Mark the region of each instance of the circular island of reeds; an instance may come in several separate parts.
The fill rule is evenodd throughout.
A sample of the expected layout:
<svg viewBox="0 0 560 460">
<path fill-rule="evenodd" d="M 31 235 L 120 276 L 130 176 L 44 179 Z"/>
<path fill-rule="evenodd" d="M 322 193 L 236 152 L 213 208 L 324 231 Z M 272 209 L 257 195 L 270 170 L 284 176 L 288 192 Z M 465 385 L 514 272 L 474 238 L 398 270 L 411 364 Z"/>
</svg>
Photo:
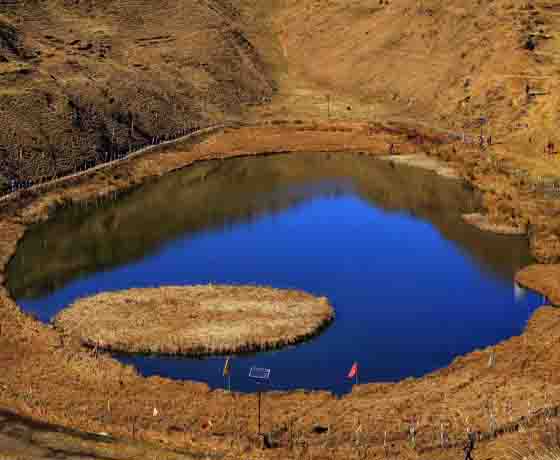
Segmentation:
<svg viewBox="0 0 560 460">
<path fill-rule="evenodd" d="M 334 319 L 334 311 L 325 297 L 316 297 L 301 291 L 249 286 L 199 285 L 131 289 L 122 291 L 102 293 L 94 296 L 80 299 L 54 317 L 54 322 L 57 328 L 68 334 L 76 335 L 88 346 L 106 350 L 133 353 L 154 353 L 196 356 L 265 350 L 296 343 L 316 335 Z"/>
</svg>

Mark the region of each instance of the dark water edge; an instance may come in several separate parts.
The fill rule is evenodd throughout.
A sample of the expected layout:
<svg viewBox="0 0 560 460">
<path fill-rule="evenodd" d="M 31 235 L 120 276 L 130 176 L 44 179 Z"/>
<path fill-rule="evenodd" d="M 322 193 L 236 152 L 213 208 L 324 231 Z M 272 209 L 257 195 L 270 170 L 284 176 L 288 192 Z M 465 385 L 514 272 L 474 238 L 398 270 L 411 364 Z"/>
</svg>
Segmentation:
<svg viewBox="0 0 560 460">
<path fill-rule="evenodd" d="M 513 273 L 532 262 L 526 238 L 485 233 L 461 221 L 461 213 L 477 211 L 480 201 L 469 187 L 426 171 L 359 155 L 329 154 L 281 154 L 272 156 L 201 163 L 91 207 L 75 206 L 64 209 L 26 234 L 8 268 L 9 289 L 21 306 L 46 321 L 78 297 L 103 291 L 147 286 L 208 283 L 259 284 L 301 289 L 330 298 L 337 312 L 335 323 L 316 339 L 295 347 L 237 357 L 232 368 L 232 390 L 255 391 L 247 376 L 250 365 L 272 367 L 272 389 L 321 388 L 344 394 L 352 384 L 344 377 L 353 361 L 360 361 L 360 381 L 385 381 L 420 375 L 446 365 L 456 356 L 519 334 L 540 297 L 524 290 L 514 299 Z M 207 381 L 213 388 L 225 385 L 220 373 L 224 358 L 190 359 L 119 355 L 119 360 L 136 365 L 142 374 Z"/>
</svg>

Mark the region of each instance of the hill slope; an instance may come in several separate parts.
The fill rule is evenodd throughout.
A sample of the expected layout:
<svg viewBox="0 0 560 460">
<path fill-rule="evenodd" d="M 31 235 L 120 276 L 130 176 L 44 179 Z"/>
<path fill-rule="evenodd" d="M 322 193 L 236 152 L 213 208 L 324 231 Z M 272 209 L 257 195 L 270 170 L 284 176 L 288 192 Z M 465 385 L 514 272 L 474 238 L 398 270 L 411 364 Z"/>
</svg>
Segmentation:
<svg viewBox="0 0 560 460">
<path fill-rule="evenodd" d="M 0 152 L 5 176 L 36 176 L 52 170 L 69 170 L 96 156 L 101 158 L 107 152 L 204 122 L 240 114 L 242 103 L 258 103 L 278 86 L 280 91 L 270 106 L 255 112 L 255 116 L 326 114 L 326 97 L 331 94 L 331 111 L 334 116 L 351 115 L 358 118 L 398 118 L 476 132 L 483 116 L 494 139 L 507 144 L 508 157 L 519 167 L 549 173 L 550 163 L 560 176 L 560 162 L 546 153 L 560 144 L 555 127 L 559 120 L 560 9 L 554 2 L 510 0 L 479 1 L 447 0 L 275 0 L 263 3 L 253 0 L 166 0 L 156 5 L 146 0 L 99 0 L 27 2 L 12 0 L 0 8 Z"/>
<path fill-rule="evenodd" d="M 54 0 L 25 2 L 15 0 L 0 5 L 0 166 L 4 179 L 36 177 L 54 172 L 70 171 L 87 162 L 135 144 L 146 143 L 155 135 L 163 136 L 239 113 L 241 103 L 258 101 L 272 92 L 272 84 L 257 51 L 245 36 L 236 11 L 227 1 L 164 0 L 156 4 L 148 0 Z"/>
<path fill-rule="evenodd" d="M 525 134 L 540 133 L 534 141 L 540 152 L 548 138 L 557 136 L 552 126 L 558 122 L 558 77 L 560 73 L 560 8 L 551 2 L 504 0 L 487 1 L 443 0 L 350 0 L 336 1 L 308 0 L 287 0 L 276 10 L 272 21 L 293 79 L 305 80 L 319 89 L 318 94 L 333 94 L 334 103 L 337 97 L 353 97 L 356 103 L 369 106 L 365 112 L 377 117 L 398 116 L 438 123 L 445 127 L 476 127 L 478 117 L 488 117 L 490 129 L 506 140 L 523 120 L 531 125 Z"/>
<path fill-rule="evenodd" d="M 369 119 L 440 128 L 474 137 L 474 145 L 458 145 L 432 149 L 433 153 L 450 162 L 484 193 L 486 211 L 494 221 L 529 228 L 533 253 L 541 261 L 560 261 L 560 204 L 558 190 L 560 186 L 560 76 L 560 5 L 550 0 L 339 0 L 286 0 L 268 9 L 271 34 L 278 40 L 280 53 L 273 47 L 272 58 L 281 64 L 274 74 L 280 87 L 270 106 L 258 108 L 255 118 L 285 116 L 296 113 L 299 118 L 318 117 Z M 481 131 L 493 144 L 483 152 L 477 144 Z M 259 7 L 255 0 L 241 0 L 247 12 Z M 260 47 L 266 56 L 268 48 Z"/>
</svg>

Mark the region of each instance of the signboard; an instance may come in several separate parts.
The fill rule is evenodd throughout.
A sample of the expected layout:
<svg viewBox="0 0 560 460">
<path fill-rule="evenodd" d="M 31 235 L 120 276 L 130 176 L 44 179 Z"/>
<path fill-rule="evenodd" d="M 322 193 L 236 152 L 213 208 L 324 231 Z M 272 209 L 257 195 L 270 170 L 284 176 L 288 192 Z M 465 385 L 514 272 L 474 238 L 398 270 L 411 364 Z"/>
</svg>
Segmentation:
<svg viewBox="0 0 560 460">
<path fill-rule="evenodd" d="M 268 380 L 270 376 L 270 369 L 254 367 L 251 367 L 249 374 L 249 377 L 254 379 L 257 380 Z"/>
<path fill-rule="evenodd" d="M 265 368 L 251 367 L 249 373 L 249 377 L 255 380 L 256 384 L 268 383 L 270 375 L 270 369 Z M 261 392 L 259 389 L 258 394 L 258 430 L 257 432 L 260 436 L 261 432 L 260 428 L 261 426 Z"/>
</svg>

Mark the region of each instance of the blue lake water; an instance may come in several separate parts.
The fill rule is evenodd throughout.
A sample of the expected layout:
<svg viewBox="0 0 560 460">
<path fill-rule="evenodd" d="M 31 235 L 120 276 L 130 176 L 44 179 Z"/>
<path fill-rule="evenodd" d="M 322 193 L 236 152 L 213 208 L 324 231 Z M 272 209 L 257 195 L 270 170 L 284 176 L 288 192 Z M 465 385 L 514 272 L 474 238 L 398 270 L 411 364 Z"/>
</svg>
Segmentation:
<svg viewBox="0 0 560 460">
<path fill-rule="evenodd" d="M 203 163 L 145 185 L 115 199 L 61 210 L 49 221 L 27 233 L 9 267 L 9 288 L 20 305 L 46 322 L 79 297 L 104 291 L 148 286 L 211 283 L 259 284 L 282 288 L 296 288 L 329 298 L 336 311 L 336 321 L 319 336 L 304 344 L 275 351 L 235 357 L 232 362 L 231 388 L 240 391 L 256 390 L 248 375 L 250 366 L 271 368 L 271 389 L 327 389 L 340 394 L 350 390 L 352 382 L 345 377 L 354 361 L 359 363 L 359 382 L 390 381 L 421 375 L 449 364 L 454 357 L 519 334 L 542 297 L 530 292 L 514 291 L 513 274 L 531 261 L 525 238 L 486 234 L 462 222 L 460 214 L 477 208 L 477 196 L 461 183 L 440 178 L 433 173 L 359 155 L 305 154 L 246 158 Z M 222 372 L 224 357 L 197 359 L 145 356 L 118 356 L 124 362 L 134 364 L 142 374 L 203 381 L 214 387 L 224 387 Z"/>
</svg>

